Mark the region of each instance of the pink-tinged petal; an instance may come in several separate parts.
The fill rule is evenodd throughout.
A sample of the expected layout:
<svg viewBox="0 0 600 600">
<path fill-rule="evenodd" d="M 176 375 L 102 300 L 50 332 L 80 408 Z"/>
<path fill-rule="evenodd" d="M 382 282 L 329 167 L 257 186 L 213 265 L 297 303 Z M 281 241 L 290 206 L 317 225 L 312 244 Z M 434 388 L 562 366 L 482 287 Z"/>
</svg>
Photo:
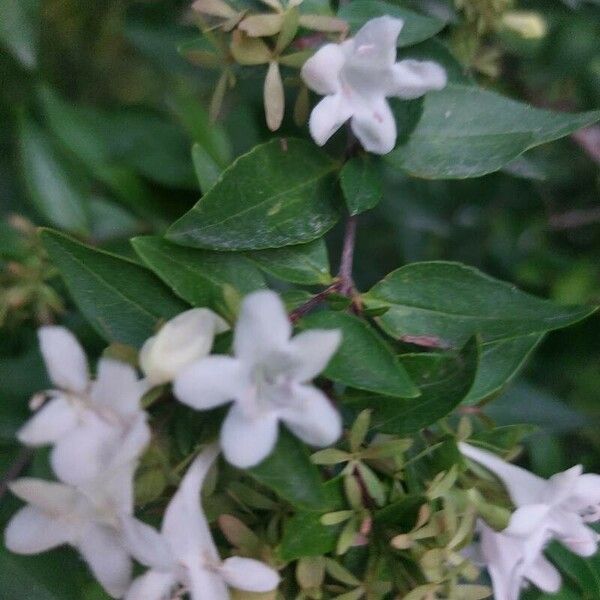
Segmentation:
<svg viewBox="0 0 600 600">
<path fill-rule="evenodd" d="M 404 24 L 403 20 L 387 16 L 383 16 L 369 20 L 357 33 L 353 39 L 354 45 L 351 60 L 352 65 L 364 66 L 370 70 L 390 67 L 395 63 L 397 41 Z"/>
<path fill-rule="evenodd" d="M 40 479 L 24 477 L 13 481 L 9 484 L 9 488 L 13 494 L 22 500 L 46 512 L 57 516 L 66 515 L 72 513 L 75 509 L 78 497 L 77 491 L 70 486 L 51 481 L 47 481 Z"/>
<path fill-rule="evenodd" d="M 221 576 L 228 585 L 237 589 L 252 592 L 267 592 L 276 589 L 280 581 L 279 573 L 264 563 L 256 560 L 234 556 L 223 561 L 219 571 Z"/>
<path fill-rule="evenodd" d="M 26 506 L 17 512 L 9 521 L 5 531 L 5 546 L 12 552 L 25 555 L 36 554 L 71 542 L 74 531 L 68 522 L 64 522 L 33 506 Z"/>
<path fill-rule="evenodd" d="M 305 63 L 302 68 L 301 73 L 302 79 L 310 89 L 321 95 L 327 95 L 337 93 L 340 89 L 340 73 L 346 59 L 345 54 L 339 44 L 327 44 L 322 47 L 310 58 Z"/>
<path fill-rule="evenodd" d="M 397 131 L 395 119 L 391 110 L 385 98 L 374 98 L 360 105 L 360 109 L 355 111 L 351 121 L 352 130 L 363 146 L 366 150 L 375 154 L 383 155 L 392 151 L 396 143 L 397 135 Z"/>
<path fill-rule="evenodd" d="M 391 76 L 391 80 L 388 84 L 387 95 L 398 97 L 404 99 L 413 99 L 422 96 L 429 91 L 443 89 L 447 84 L 447 75 L 445 69 L 435 62 L 407 59 L 397 63 L 392 67 Z"/>
<path fill-rule="evenodd" d="M 123 531 L 124 541 L 126 548 L 137 561 L 146 566 L 165 571 L 169 571 L 173 569 L 175 565 L 171 551 L 168 544 L 163 536 L 152 527 L 132 517 L 126 516 L 121 518 L 121 526 Z"/>
<path fill-rule="evenodd" d="M 60 439 L 77 425 L 78 419 L 78 414 L 77 410 L 71 402 L 63 396 L 57 396 L 45 403 L 25 424 L 17 433 L 17 438 L 24 444 L 35 447 L 54 443 Z"/>
<path fill-rule="evenodd" d="M 244 298 L 235 328 L 233 345 L 236 357 L 252 362 L 257 362 L 273 353 L 281 351 L 285 346 L 291 337 L 292 329 L 284 304 L 278 294 L 269 290 L 264 290 L 251 293 Z"/>
<path fill-rule="evenodd" d="M 289 349 L 294 366 L 293 369 L 293 375 L 296 380 L 302 382 L 307 382 L 311 380 L 321 373 L 326 367 L 338 349 L 342 338 L 342 333 L 338 330 L 311 330 L 296 335 L 290 342 Z"/>
<path fill-rule="evenodd" d="M 575 513 L 554 509 L 552 513 L 551 531 L 556 539 L 574 553 L 583 557 L 588 557 L 593 555 L 597 552 L 598 546 L 599 536 L 594 530 L 587 526 L 581 517 Z"/>
<path fill-rule="evenodd" d="M 562 583 L 562 579 L 558 570 L 541 554 L 537 559 L 525 572 L 525 578 L 541 590 L 547 593 L 555 593 L 559 591 Z"/>
<path fill-rule="evenodd" d="M 308 445 L 322 447 L 331 445 L 338 440 L 342 432 L 342 423 L 340 414 L 324 393 L 312 386 L 304 385 L 294 386 L 291 396 L 290 404 L 280 412 L 280 417 L 291 431 Z"/>
<path fill-rule="evenodd" d="M 312 137 L 319 146 L 323 146 L 340 128 L 352 115 L 352 108 L 350 104 L 341 93 L 327 96 L 320 101 L 311 112 L 309 123 L 309 129 Z"/>
<path fill-rule="evenodd" d="M 268 412 L 255 415 L 247 415 L 238 405 L 234 405 L 230 410 L 223 424 L 221 431 L 221 444 L 226 460 L 236 467 L 244 469 L 255 466 L 264 460 L 274 449 L 278 434 L 278 420 L 275 412 Z"/>
<path fill-rule="evenodd" d="M 203 556 L 214 561 L 220 560 L 200 503 L 200 494 L 202 486 L 207 474 L 218 455 L 219 450 L 217 445 L 210 445 L 193 461 L 166 510 L 162 527 L 162 533 L 168 543 L 173 554 L 179 562 L 198 561 L 198 557 Z"/>
<path fill-rule="evenodd" d="M 173 573 L 168 571 L 150 570 L 143 575 L 135 579 L 129 589 L 124 600 L 169 600 L 172 596 L 171 592 L 178 582 Z"/>
<path fill-rule="evenodd" d="M 125 417 L 140 411 L 140 401 L 145 389 L 144 384 L 140 381 L 134 368 L 127 364 L 116 360 L 103 358 L 99 361 L 96 381 L 93 384 L 91 395 L 94 406 L 100 410 L 107 410 Z"/>
<path fill-rule="evenodd" d="M 225 356 L 210 356 L 193 364 L 183 371 L 175 380 L 173 391 L 179 401 L 198 410 L 208 410 L 242 397 L 251 384 L 248 371 L 242 363 L 236 359 Z"/>
<path fill-rule="evenodd" d="M 115 598 L 121 598 L 127 591 L 131 582 L 132 564 L 129 554 L 124 547 L 122 537 L 115 531 L 101 525 L 90 525 L 83 533 L 76 546 L 88 564 L 93 574 L 108 594 Z"/>
<path fill-rule="evenodd" d="M 56 326 L 43 326 L 38 331 L 38 336 L 40 347 L 51 381 L 59 388 L 73 392 L 80 393 L 85 391 L 89 382 L 89 376 L 87 359 L 81 346 L 73 334 L 64 327 Z"/>
<path fill-rule="evenodd" d="M 505 485 L 514 503 L 518 506 L 529 504 L 536 504 L 548 500 L 547 493 L 547 481 L 535 475 L 524 469 L 506 462 L 494 454 L 464 443 L 460 443 L 459 447 L 463 455 L 481 465 L 495 474 Z"/>
</svg>

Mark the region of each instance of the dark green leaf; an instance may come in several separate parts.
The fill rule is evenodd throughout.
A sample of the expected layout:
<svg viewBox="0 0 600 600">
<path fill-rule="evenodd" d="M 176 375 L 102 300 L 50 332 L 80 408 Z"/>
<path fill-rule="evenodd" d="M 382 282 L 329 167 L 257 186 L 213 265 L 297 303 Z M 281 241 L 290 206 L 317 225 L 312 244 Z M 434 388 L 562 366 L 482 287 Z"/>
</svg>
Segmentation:
<svg viewBox="0 0 600 600">
<path fill-rule="evenodd" d="M 265 281 L 258 269 L 242 254 L 221 253 L 181 247 L 156 236 L 134 238 L 131 244 L 147 266 L 151 269 L 179 296 L 194 306 L 209 306 L 222 312 L 226 291 L 232 288 L 239 293 L 240 297 L 255 290 L 265 287 Z"/>
<path fill-rule="evenodd" d="M 187 246 L 219 250 L 250 250 L 280 247 L 308 242 L 320 237 L 337 222 L 339 215 L 332 202 L 337 165 L 311 143 L 297 139 L 281 140 L 276 139 L 257 147 L 239 158 L 227 169 L 214 187 L 185 215 L 170 228 L 168 236 L 171 240 Z"/>
<path fill-rule="evenodd" d="M 343 336 L 340 348 L 325 370 L 324 375 L 333 380 L 355 388 L 401 398 L 412 398 L 419 395 L 419 391 L 392 350 L 373 328 L 357 317 L 342 312 L 321 311 L 304 318 L 299 324 L 301 328 L 312 329 L 339 329 Z"/>
<path fill-rule="evenodd" d="M 377 527 L 392 527 L 395 533 L 407 533 L 414 527 L 418 517 L 419 509 L 428 502 L 426 498 L 420 495 L 415 494 L 406 496 L 376 512 L 374 522 Z"/>
<path fill-rule="evenodd" d="M 331 278 L 327 248 L 322 238 L 310 243 L 282 248 L 251 252 L 247 255 L 252 261 L 256 262 L 261 269 L 277 278 L 294 283 L 306 285 L 316 284 L 327 285 L 331 283 Z"/>
<path fill-rule="evenodd" d="M 401 357 L 404 366 L 421 391 L 421 396 L 415 399 L 390 398 L 383 396 L 370 396 L 366 394 L 357 394 L 347 398 L 358 409 L 373 408 L 372 425 L 382 432 L 400 435 L 413 433 L 430 425 L 449 414 L 463 399 L 470 389 L 476 373 L 478 358 L 478 350 L 475 340 L 471 340 L 460 355 L 449 353 L 426 353 L 405 355 Z"/>
<path fill-rule="evenodd" d="M 39 26 L 39 0 L 0 0 L 0 42 L 10 50 L 13 54 L 25 67 L 34 68 L 37 62 L 38 30 Z"/>
<path fill-rule="evenodd" d="M 306 510 L 328 510 L 330 498 L 324 485 L 318 469 L 311 461 L 309 452 L 301 442 L 284 428 L 282 426 L 276 447 L 272 454 L 260 464 L 248 471 L 257 481 L 275 491 L 279 496 L 298 508 Z"/>
<path fill-rule="evenodd" d="M 202 193 L 205 194 L 212 188 L 218 179 L 221 173 L 221 169 L 212 156 L 199 144 L 197 143 L 192 146 L 192 157 L 196 174 Z"/>
<path fill-rule="evenodd" d="M 370 155 L 365 153 L 353 158 L 343 166 L 340 176 L 341 186 L 349 213 L 354 216 L 375 207 L 383 197 L 383 183 L 381 168 Z"/>
<path fill-rule="evenodd" d="M 390 309 L 377 320 L 385 331 L 393 337 L 414 336 L 436 337 L 444 344 L 459 346 L 475 333 L 481 333 L 484 342 L 494 341 L 553 330 L 575 323 L 594 312 L 595 308 L 585 307 L 561 306 L 547 300 L 540 299 L 520 291 L 513 285 L 492 278 L 473 268 L 456 263 L 436 261 L 408 265 L 393 272 L 376 285 L 363 297 L 367 305 L 386 306 Z"/>
<path fill-rule="evenodd" d="M 186 309 L 186 305 L 178 299 L 149 271 L 133 262 L 82 244 L 63 234 L 48 229 L 41 232 L 42 241 L 53 262 L 60 272 L 72 297 L 82 312 L 99 333 L 108 341 L 124 343 L 138 347 L 155 332 L 160 323 Z"/>
<path fill-rule="evenodd" d="M 504 453 L 511 451 L 526 438 L 537 430 L 536 426 L 529 424 L 520 424 L 516 425 L 510 425 L 479 431 L 472 435 L 470 439 L 478 441 L 478 444 L 491 450 L 497 453 L 500 450 Z"/>
<path fill-rule="evenodd" d="M 576 130 L 594 123 L 600 119 L 600 111 L 579 114 L 559 113 L 538 109 L 514 101 L 489 91 L 468 85 L 449 84 L 444 90 L 426 95 L 422 118 L 405 145 L 400 146 L 386 157 L 392 165 L 418 177 L 438 179 L 477 177 L 498 170 L 530 148 L 561 138 Z"/>
<path fill-rule="evenodd" d="M 600 557 L 596 555 L 590 558 L 584 558 L 579 556 L 568 550 L 562 545 L 556 543 L 549 547 L 548 553 L 553 562 L 566 574 L 570 577 L 575 584 L 580 588 L 582 600 L 596 600 L 600 598 Z"/>
<path fill-rule="evenodd" d="M 338 12 L 338 16 L 348 21 L 353 34 L 368 21 L 374 18 L 387 15 L 404 20 L 404 26 L 397 41 L 399 46 L 409 46 L 432 37 L 444 28 L 445 22 L 439 19 L 423 15 L 402 7 L 379 0 L 354 0 L 353 2 L 345 3 Z"/>
</svg>

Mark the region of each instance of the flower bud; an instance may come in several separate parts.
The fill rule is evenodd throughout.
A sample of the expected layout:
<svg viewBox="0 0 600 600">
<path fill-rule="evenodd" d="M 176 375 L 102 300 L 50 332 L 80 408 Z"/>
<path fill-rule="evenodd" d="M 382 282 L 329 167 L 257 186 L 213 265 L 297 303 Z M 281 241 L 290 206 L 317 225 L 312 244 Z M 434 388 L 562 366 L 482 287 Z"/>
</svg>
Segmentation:
<svg viewBox="0 0 600 600">
<path fill-rule="evenodd" d="M 548 28 L 547 23 L 542 15 L 533 11 L 510 11 L 503 16 L 502 21 L 504 27 L 516 33 L 525 39 L 540 39 L 546 36 Z"/>
<path fill-rule="evenodd" d="M 166 323 L 157 334 L 146 341 L 140 353 L 140 365 L 145 374 L 152 385 L 159 385 L 173 380 L 179 373 L 193 362 L 205 357 L 210 353 L 215 335 L 228 329 L 227 323 L 213 311 L 203 308 L 199 308 L 184 312 Z"/>
</svg>

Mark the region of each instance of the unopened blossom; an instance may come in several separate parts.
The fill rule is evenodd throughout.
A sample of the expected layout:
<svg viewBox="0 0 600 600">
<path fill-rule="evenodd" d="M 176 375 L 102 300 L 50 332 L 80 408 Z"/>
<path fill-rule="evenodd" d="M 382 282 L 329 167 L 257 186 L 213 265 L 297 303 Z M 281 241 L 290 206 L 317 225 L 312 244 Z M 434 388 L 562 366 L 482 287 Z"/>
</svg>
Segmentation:
<svg viewBox="0 0 600 600">
<path fill-rule="evenodd" d="M 384 16 L 370 20 L 357 33 L 355 37 L 338 44 L 327 44 L 305 63 L 302 69 L 302 78 L 309 88 L 325 97 L 312 111 L 309 124 L 311 134 L 317 144 L 322 145 L 350 118 L 353 132 L 366 150 L 378 154 L 385 154 L 392 151 L 396 143 L 397 131 L 395 119 L 386 98 L 391 97 L 414 99 L 431 90 L 439 90 L 446 86 L 447 78 L 445 70 L 435 62 L 408 59 L 396 62 L 396 51 L 397 39 L 404 24 L 401 19 Z"/>
<path fill-rule="evenodd" d="M 218 315 L 208 308 L 197 308 L 184 312 L 167 322 L 157 334 L 146 341 L 140 352 L 140 365 L 148 380 L 151 385 L 158 385 L 172 381 L 180 372 L 192 363 L 208 355 L 212 347 L 215 335 L 222 333 L 229 328 L 226 322 Z"/>
<path fill-rule="evenodd" d="M 211 356 L 192 365 L 175 380 L 174 393 L 181 402 L 200 410 L 206 410 L 233 401 L 221 431 L 221 443 L 225 457 L 231 463 L 241 468 L 255 466 L 269 455 L 275 446 L 280 420 L 297 436 L 310 445 L 327 446 L 335 442 L 341 434 L 341 422 L 340 415 L 323 392 L 309 384 L 311 380 L 324 370 L 340 344 L 341 336 L 338 330 L 311 330 L 291 338 L 292 328 L 281 299 L 275 292 L 259 291 L 249 295 L 244 299 L 234 334 L 234 356 Z"/>
<path fill-rule="evenodd" d="M 94 479 L 108 468 L 115 468 L 124 462 L 135 461 L 148 443 L 150 436 L 146 413 L 141 409 L 140 400 L 147 387 L 138 377 L 134 369 L 125 363 L 110 359 L 99 360 L 96 380 L 90 380 L 88 364 L 83 350 L 73 335 L 65 327 L 42 327 L 39 332 L 40 346 L 51 381 L 58 388 L 47 392 L 50 398 L 19 431 L 17 436 L 20 441 L 31 446 L 54 445 L 50 457 L 53 469 L 61 481 L 75 485 Z"/>
<path fill-rule="evenodd" d="M 133 514 L 133 467 L 126 465 L 114 471 L 107 471 L 100 477 L 84 486 L 77 487 L 39 479 L 27 478 L 18 479 L 9 485 L 12 492 L 28 504 L 16 513 L 9 522 L 5 531 L 5 545 L 12 552 L 29 555 L 38 553 L 67 544 L 77 549 L 88 564 L 94 575 L 110 596 L 120 599 L 127 590 L 131 579 L 132 562 L 129 553 L 126 549 L 120 523 L 123 516 Z"/>
<path fill-rule="evenodd" d="M 165 600 L 171 598 L 172 592 L 179 584 L 188 590 L 192 600 L 230 600 L 228 586 L 251 592 L 267 592 L 275 589 L 280 581 L 277 572 L 262 562 L 246 558 L 234 557 L 222 560 L 215 545 L 205 516 L 201 508 L 200 495 L 203 482 L 219 451 L 217 445 L 205 449 L 193 462 L 166 510 L 160 534 L 149 526 L 133 518 L 124 518 L 124 527 L 129 548 L 138 561 L 150 567 L 149 571 L 135 580 L 127 594 L 126 600 Z"/>
</svg>

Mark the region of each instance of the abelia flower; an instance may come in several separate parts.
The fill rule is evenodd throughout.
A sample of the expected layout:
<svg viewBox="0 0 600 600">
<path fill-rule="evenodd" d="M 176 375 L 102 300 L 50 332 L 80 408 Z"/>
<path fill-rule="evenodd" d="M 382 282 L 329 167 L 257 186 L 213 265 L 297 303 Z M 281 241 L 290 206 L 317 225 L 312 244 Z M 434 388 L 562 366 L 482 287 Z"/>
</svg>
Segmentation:
<svg viewBox="0 0 600 600">
<path fill-rule="evenodd" d="M 209 355 L 215 335 L 227 331 L 230 327 L 221 317 L 208 308 L 197 308 L 184 312 L 167 322 L 156 335 L 148 339 L 143 346 L 140 353 L 140 366 L 151 385 L 158 385 L 172 381 L 181 371 L 194 362 Z"/>
<path fill-rule="evenodd" d="M 78 488 L 68 485 L 31 478 L 21 478 L 9 484 L 10 490 L 28 504 L 12 517 L 5 530 L 5 545 L 12 552 L 29 555 L 39 553 L 66 544 L 70 545 L 77 549 L 88 564 L 94 575 L 110 596 L 121 598 L 130 586 L 132 563 L 129 553 L 126 549 L 120 523 L 123 516 L 133 514 L 133 469 L 129 464 L 114 471 L 107 471 L 100 477 Z"/>
<path fill-rule="evenodd" d="M 259 291 L 249 295 L 244 299 L 234 334 L 234 357 L 212 356 L 196 362 L 175 379 L 174 393 L 181 402 L 199 410 L 206 410 L 233 401 L 221 431 L 221 443 L 226 459 L 235 466 L 246 468 L 256 465 L 271 454 L 277 439 L 280 420 L 297 436 L 312 446 L 329 446 L 341 436 L 341 418 L 325 394 L 308 383 L 323 371 L 340 344 L 341 336 L 338 330 L 311 330 L 300 334 L 292 339 L 292 327 L 280 298 L 275 292 Z"/>
<path fill-rule="evenodd" d="M 150 567 L 149 571 L 135 580 L 126 596 L 126 600 L 169 600 L 173 591 L 179 584 L 188 590 L 193 600 L 229 600 L 230 596 L 228 586 L 251 592 L 267 592 L 275 589 L 279 582 L 279 574 L 261 561 L 236 556 L 221 561 L 200 502 L 200 492 L 205 478 L 219 451 L 215 444 L 204 450 L 193 462 L 166 510 L 160 534 L 149 526 L 133 518 L 124 518 L 123 522 L 129 549 L 139 562 Z"/>
<path fill-rule="evenodd" d="M 115 469 L 121 464 L 136 460 L 148 443 L 150 436 L 146 413 L 141 409 L 140 400 L 147 387 L 130 365 L 110 359 L 100 359 L 98 366 L 97 380 L 90 380 L 87 359 L 75 337 L 65 327 L 42 327 L 39 332 L 40 345 L 50 378 L 58 389 L 49 391 L 50 398 L 19 431 L 17 436 L 20 441 L 31 446 L 54 444 L 50 457 L 52 467 L 59 479 L 66 483 L 77 485 L 93 479 L 107 469 Z"/>
<path fill-rule="evenodd" d="M 404 24 L 401 19 L 384 16 L 370 20 L 357 33 L 355 37 L 338 44 L 327 44 L 317 51 L 302 67 L 302 77 L 307 86 L 317 93 L 326 97 L 312 110 L 309 124 L 311 135 L 318 145 L 324 145 L 343 124 L 350 119 L 353 132 L 366 150 L 378 154 L 386 154 L 392 151 L 396 143 L 397 131 L 395 119 L 386 98 L 393 97 L 412 99 L 419 97 L 431 90 L 439 90 L 446 86 L 447 78 L 445 70 L 435 62 L 408 59 L 396 62 L 396 51 L 397 39 Z"/>
</svg>

